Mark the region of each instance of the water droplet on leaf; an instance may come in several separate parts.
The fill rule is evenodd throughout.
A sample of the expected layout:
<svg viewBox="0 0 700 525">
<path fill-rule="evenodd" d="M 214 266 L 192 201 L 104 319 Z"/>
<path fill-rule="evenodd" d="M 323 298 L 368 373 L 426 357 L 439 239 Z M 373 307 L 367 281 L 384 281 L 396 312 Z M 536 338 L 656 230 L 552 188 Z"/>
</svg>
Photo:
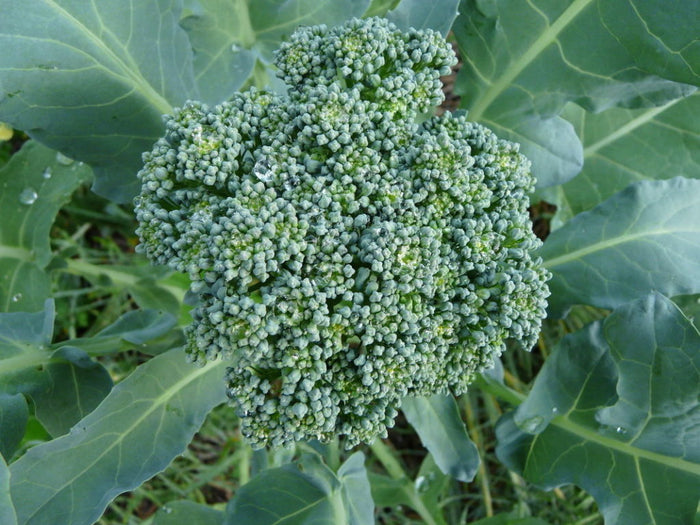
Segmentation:
<svg viewBox="0 0 700 525">
<path fill-rule="evenodd" d="M 621 426 L 618 426 L 615 428 L 615 432 L 620 435 L 623 435 L 627 433 L 627 429 Z"/>
<path fill-rule="evenodd" d="M 162 509 L 161 509 L 163 513 L 168 514 L 172 513 L 172 509 L 170 507 L 164 506 L 163 505 Z"/>
<path fill-rule="evenodd" d="M 232 44 L 231 49 L 234 52 L 238 52 L 242 49 L 241 48 L 238 44 L 233 43 L 235 44 Z"/>
<path fill-rule="evenodd" d="M 62 154 L 62 153 L 58 152 L 56 155 L 56 160 L 59 164 L 67 166 L 73 164 L 74 160 Z"/>
<path fill-rule="evenodd" d="M 552 414 L 558 414 L 558 409 L 557 407 L 553 407 L 551 410 Z"/>
<path fill-rule="evenodd" d="M 19 302 L 22 298 L 22 294 L 20 293 L 16 293 L 18 294 L 13 295 L 11 299 L 13 303 L 14 302 Z"/>
<path fill-rule="evenodd" d="M 533 433 L 537 431 L 544 421 L 544 418 L 540 416 L 535 416 L 525 420 L 519 425 L 522 430 L 528 433 Z"/>
<path fill-rule="evenodd" d="M 51 167 L 46 167 L 42 174 L 42 177 L 47 180 L 51 178 L 52 174 L 52 172 Z"/>
<path fill-rule="evenodd" d="M 21 204 L 27 205 L 31 205 L 37 200 L 38 196 L 37 192 L 32 188 L 26 188 L 19 194 L 19 200 Z"/>
<path fill-rule="evenodd" d="M 418 493 L 424 493 L 428 491 L 430 483 L 429 483 L 428 479 L 424 476 L 420 476 L 416 478 L 415 483 L 415 488 Z"/>
</svg>

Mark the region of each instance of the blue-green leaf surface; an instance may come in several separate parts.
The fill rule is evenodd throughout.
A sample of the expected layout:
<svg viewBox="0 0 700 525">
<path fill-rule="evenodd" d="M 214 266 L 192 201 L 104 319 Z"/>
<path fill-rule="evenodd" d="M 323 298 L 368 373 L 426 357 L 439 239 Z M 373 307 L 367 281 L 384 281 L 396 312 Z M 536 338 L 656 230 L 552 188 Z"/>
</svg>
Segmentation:
<svg viewBox="0 0 700 525">
<path fill-rule="evenodd" d="M 199 88 L 201 100 L 209 104 L 215 104 L 227 99 L 242 86 L 251 74 L 257 57 L 255 52 L 249 49 L 256 39 L 250 23 L 248 0 L 199 0 L 197 9 L 188 12 L 181 22 L 182 27 L 187 31 L 194 51 L 194 62 L 195 78 Z"/>
<path fill-rule="evenodd" d="M 588 109 L 599 111 L 611 107 L 647 107 L 659 105 L 690 92 L 690 88 L 651 75 L 636 66 L 634 59 L 608 30 L 600 17 L 597 0 L 574 0 L 555 2 L 544 0 L 494 0 L 487 2 L 475 0 L 461 0 L 459 16 L 453 26 L 464 64 L 459 74 L 455 89 L 462 97 L 462 104 L 473 120 L 504 128 L 503 137 L 519 141 L 514 125 L 527 118 L 538 117 L 544 122 L 558 114 L 567 102 L 573 101 Z M 560 161 L 554 165 L 529 144 L 529 140 L 523 142 L 523 152 L 533 160 L 533 169 L 540 187 L 562 183 L 577 174 L 576 164 Z M 552 141 L 543 149 L 550 152 L 564 152 L 571 137 L 562 137 L 552 128 L 549 134 Z M 536 136 L 543 137 L 541 129 Z"/>
<path fill-rule="evenodd" d="M 86 337 L 69 340 L 62 342 L 57 345 L 62 348 L 67 347 L 79 348 L 94 356 L 112 354 L 136 348 L 141 352 L 153 355 L 184 344 L 184 337 L 182 331 L 176 328 L 176 318 L 170 314 L 154 310 L 133 310 L 123 315 L 112 324 L 92 337 Z M 169 348 L 162 348 L 169 343 L 173 343 Z"/>
<path fill-rule="evenodd" d="M 13 454 L 20 443 L 24 435 L 29 415 L 28 406 L 25 397 L 20 393 L 12 394 L 0 393 L 0 455 L 11 460 Z"/>
<path fill-rule="evenodd" d="M 697 23 L 700 19 L 700 3 L 695 0 L 601 0 L 600 11 L 607 29 L 621 42 L 634 58 L 637 65 L 643 69 L 665 78 L 700 86 L 700 42 Z"/>
<path fill-rule="evenodd" d="M 433 456 L 436 463 L 443 472 L 461 481 L 468 482 L 472 480 L 477 472 L 480 460 L 477 448 L 468 435 L 455 400 L 452 395 L 437 394 L 429 397 L 407 397 L 402 400 L 402 410 L 408 421 L 414 428 L 418 434 L 423 444 Z"/>
<path fill-rule="evenodd" d="M 700 180 L 678 178 L 662 181 L 644 181 L 633 184 L 593 209 L 578 215 L 548 237 L 540 251 L 545 266 L 552 271 L 553 277 L 549 284 L 552 294 L 549 300 L 549 313 L 554 316 L 562 316 L 572 304 L 587 304 L 604 308 L 613 308 L 655 290 L 670 296 L 700 292 Z"/>
<path fill-rule="evenodd" d="M 17 519 L 10 493 L 10 472 L 4 459 L 1 455 L 0 458 L 0 522 L 4 525 L 17 525 Z"/>
<path fill-rule="evenodd" d="M 14 501 L 23 503 L 17 507 L 19 522 L 28 525 L 70 523 L 74 525 L 91 524 L 98 519 L 110 501 L 120 493 L 134 488 L 165 468 L 175 456 L 183 451 L 209 411 L 225 400 L 224 375 L 226 362 L 212 362 L 200 368 L 187 363 L 183 350 L 174 350 L 154 358 L 140 366 L 126 379 L 116 386 L 98 408 L 73 427 L 70 434 L 34 447 L 11 466 L 11 492 Z"/>
<path fill-rule="evenodd" d="M 399 4 L 400 0 L 372 0 L 370 5 L 367 10 L 363 15 L 363 17 L 381 16 L 385 16 L 388 11 L 395 8 Z"/>
<path fill-rule="evenodd" d="M 94 409 L 111 390 L 112 380 L 103 366 L 89 358 L 82 350 L 66 346 L 56 350 L 50 349 L 55 314 L 53 300 L 47 300 L 43 311 L 31 314 L 21 312 L 0 314 L 0 392 L 7 396 L 27 395 L 33 400 L 35 415 L 49 433 L 55 436 L 67 433 L 71 426 Z M 15 397 L 8 415 L 12 415 L 15 426 L 20 425 L 22 434 L 27 418 Z M 9 441 L 13 443 L 19 430 L 11 426 L 7 431 L 10 436 Z M 2 427 L 3 441 L 7 438 L 6 429 Z"/>
<path fill-rule="evenodd" d="M 194 525 L 222 525 L 224 520 L 224 512 L 215 509 L 205 505 L 196 503 L 188 500 L 181 500 L 168 503 L 157 512 L 153 521 L 152 525 L 181 525 L 185 524 Z"/>
<path fill-rule="evenodd" d="M 338 469 L 337 476 L 341 484 L 344 505 L 346 506 L 348 515 L 348 523 L 352 525 L 359 525 L 372 522 L 374 515 L 374 504 L 372 498 L 368 475 L 364 465 L 365 459 L 365 455 L 359 452 L 350 456 Z"/>
<path fill-rule="evenodd" d="M 608 317 L 564 338 L 546 362 L 528 397 L 515 413 L 507 414 L 497 425 L 498 456 L 506 465 L 539 486 L 548 489 L 568 483 L 579 485 L 595 498 L 607 524 L 632 525 L 647 523 L 670 525 L 692 523 L 700 495 L 700 333 L 671 301 L 657 293 L 618 308 Z"/>
<path fill-rule="evenodd" d="M 254 0 L 199 0 L 197 7 L 187 12 L 181 23 L 190 36 L 195 54 L 194 64 L 197 83 L 203 100 L 210 104 L 218 103 L 228 98 L 241 87 L 252 73 L 257 59 L 269 64 L 272 60 L 272 53 L 298 26 L 320 24 L 335 25 L 353 17 L 360 17 L 370 5 L 370 0 Z"/>
<path fill-rule="evenodd" d="M 435 0 L 428 2 L 424 0 L 402 0 L 395 8 L 386 14 L 386 18 L 398 26 L 401 30 L 406 30 L 410 28 L 423 29 L 432 29 L 441 33 L 446 37 L 458 13 L 459 0 Z"/>
<path fill-rule="evenodd" d="M 83 351 L 74 347 L 64 346 L 52 354 L 50 362 L 44 367 L 41 373 L 33 372 L 35 386 L 22 390 L 31 397 L 35 405 L 35 416 L 52 436 L 59 436 L 67 433 L 74 424 L 95 409 L 110 391 L 113 385 L 110 375 L 102 365 L 93 360 Z M 31 375 L 22 373 L 23 380 Z"/>
<path fill-rule="evenodd" d="M 340 468 L 337 475 L 321 462 L 320 456 L 314 454 L 304 455 L 300 464 L 289 464 L 279 468 L 264 470 L 239 490 L 227 508 L 225 525 L 326 525 L 365 525 L 373 522 L 373 504 L 366 472 L 363 465 L 365 456 L 359 452 L 352 455 Z"/>
<path fill-rule="evenodd" d="M 688 178 L 700 178 L 700 93 L 696 92 L 688 97 L 676 99 L 662 106 L 635 110 L 614 108 L 597 114 L 587 112 L 575 105 L 568 105 L 563 115 L 572 122 L 583 143 L 584 166 L 582 172 L 572 180 L 561 187 L 550 202 L 558 206 L 557 220 L 563 223 L 574 215 L 593 207 L 633 182 L 644 180 L 658 180 L 681 176 Z"/>
<path fill-rule="evenodd" d="M 50 280 L 44 270 L 51 257 L 49 235 L 50 229 L 59 210 L 70 198 L 75 189 L 91 177 L 90 169 L 59 154 L 31 140 L 0 169 L 0 208 L 3 218 L 0 224 L 0 312 L 17 311 L 35 311 L 41 309 L 50 292 Z"/>
<path fill-rule="evenodd" d="M 0 0 L 0 110 L 0 118 L 45 144 L 71 157 L 92 164 L 97 178 L 94 189 L 103 196 L 122 201 L 129 200 L 138 190 L 136 174 L 141 164 L 141 153 L 149 149 L 163 131 L 161 115 L 197 95 L 193 76 L 191 47 L 185 32 L 178 26 L 181 4 L 180 0 L 158 0 L 131 2 L 112 0 L 89 3 L 79 0 Z"/>
</svg>

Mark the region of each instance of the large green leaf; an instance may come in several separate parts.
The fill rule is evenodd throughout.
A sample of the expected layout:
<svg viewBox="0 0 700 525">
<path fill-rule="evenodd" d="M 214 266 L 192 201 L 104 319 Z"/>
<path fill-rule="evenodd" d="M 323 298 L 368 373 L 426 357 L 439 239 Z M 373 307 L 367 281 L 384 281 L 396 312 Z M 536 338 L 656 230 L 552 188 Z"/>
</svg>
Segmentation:
<svg viewBox="0 0 700 525">
<path fill-rule="evenodd" d="M 187 363 L 183 350 L 173 350 L 152 359 L 139 367 L 126 379 L 115 387 L 99 407 L 76 425 L 69 434 L 31 449 L 11 466 L 11 491 L 14 502 L 18 502 L 17 514 L 21 523 L 29 525 L 67 523 L 74 525 L 91 524 L 98 519 L 109 502 L 120 493 L 135 488 L 168 465 L 176 455 L 183 451 L 209 411 L 226 399 L 223 377 L 226 362 L 211 362 L 200 368 Z"/>
<path fill-rule="evenodd" d="M 459 0 L 434 0 L 430 2 L 423 0 L 403 0 L 395 8 L 387 13 L 386 18 L 395 24 L 401 29 L 406 30 L 410 28 L 423 29 L 429 28 L 437 31 L 441 33 L 446 37 L 458 13 Z"/>
<path fill-rule="evenodd" d="M 6 458 L 10 459 L 14 453 L 24 436 L 29 415 L 29 411 L 26 399 L 23 395 L 18 393 L 12 394 L 0 393 L 0 455 Z"/>
<path fill-rule="evenodd" d="M 4 525 L 17 525 L 17 519 L 10 493 L 10 472 L 4 459 L 1 455 L 0 458 L 0 522 Z"/>
<path fill-rule="evenodd" d="M 437 394 L 429 397 L 407 397 L 402 400 L 402 410 L 408 421 L 414 428 L 418 434 L 423 444 L 433 456 L 436 464 L 440 467 L 441 471 L 461 481 L 467 482 L 472 481 L 478 469 L 480 460 L 477 448 L 468 436 L 464 423 L 461 418 L 457 404 L 453 396 Z"/>
<path fill-rule="evenodd" d="M 395 8 L 399 4 L 400 0 L 372 0 L 370 5 L 367 10 L 363 15 L 363 17 L 381 16 L 385 16 L 388 11 Z"/>
<path fill-rule="evenodd" d="M 247 0 L 199 0 L 197 9 L 188 12 L 180 23 L 189 35 L 194 52 L 194 60 L 195 78 L 199 87 L 201 100 L 209 104 L 215 104 L 227 99 L 242 86 L 251 74 L 257 57 L 255 52 L 245 46 L 251 47 L 255 40 L 255 36 L 251 27 Z"/>
<path fill-rule="evenodd" d="M 522 474 L 530 481 L 546 489 L 569 483 L 581 486 L 595 498 L 608 524 L 623 525 L 692 523 L 700 495 L 700 333 L 671 301 L 657 293 L 618 308 L 607 318 L 563 339 L 542 369 L 529 396 L 516 412 L 506 416 L 497 424 L 498 456 L 510 468 Z"/>
<path fill-rule="evenodd" d="M 203 100 L 210 104 L 218 103 L 230 97 L 250 77 L 257 58 L 266 63 L 271 62 L 273 50 L 299 26 L 321 24 L 334 25 L 352 17 L 360 17 L 371 4 L 368 0 L 200 0 L 196 6 L 187 12 L 181 23 L 190 36 L 195 54 L 194 64 L 197 83 Z"/>
<path fill-rule="evenodd" d="M 573 140 L 573 129 L 562 135 L 563 123 L 549 118 L 555 117 L 567 102 L 573 101 L 590 110 L 600 110 L 612 107 L 643 107 L 659 105 L 689 92 L 690 88 L 650 75 L 636 66 L 634 60 L 623 46 L 609 32 L 600 18 L 597 0 L 577 0 L 554 2 L 543 0 L 522 1 L 518 0 L 461 0 L 460 14 L 453 27 L 464 62 L 455 89 L 462 97 L 462 106 L 469 110 L 470 117 L 487 125 L 500 127 L 503 137 L 522 142 L 524 152 L 533 162 L 533 170 L 541 186 L 563 183 L 577 174 L 580 163 L 561 160 L 552 165 L 552 156 L 566 149 Z M 527 129 L 516 129 L 517 125 L 524 120 L 536 118 Z M 541 144 L 543 136 L 550 136 L 547 143 Z M 620 16 L 624 16 L 624 9 L 620 9 Z"/>
<path fill-rule="evenodd" d="M 44 270 L 51 257 L 49 233 L 57 213 L 78 186 L 90 179 L 91 173 L 88 167 L 73 161 L 31 140 L 0 169 L 0 209 L 4 215 L 0 227 L 0 312 L 17 311 L 35 311 L 41 309 L 50 292 L 50 281 Z"/>
<path fill-rule="evenodd" d="M 163 132 L 161 115 L 170 112 L 173 106 L 197 96 L 192 69 L 192 51 L 186 34 L 178 25 L 181 1 L 177 0 L 159 0 L 132 2 L 112 0 L 89 4 L 81 0 L 0 0 L 0 118 L 47 145 L 72 157 L 92 164 L 97 177 L 95 191 L 114 200 L 127 201 L 138 191 L 138 184 L 135 175 L 141 164 L 141 156 Z"/>
<path fill-rule="evenodd" d="M 133 310 L 123 315 L 112 324 L 92 337 L 85 337 L 64 341 L 54 346 L 62 348 L 71 347 L 81 349 L 91 355 L 95 356 L 116 353 L 136 348 L 141 352 L 153 355 L 183 344 L 185 339 L 180 330 L 173 330 L 176 326 L 176 319 L 170 314 L 153 310 Z M 163 344 L 174 343 L 168 348 L 163 348 Z"/>
<path fill-rule="evenodd" d="M 111 325 L 93 337 L 51 343 L 55 312 L 50 299 L 42 311 L 34 314 L 20 313 L 0 314 L 0 417 L 3 423 L 0 427 L 0 444 L 12 450 L 22 436 L 27 420 L 26 403 L 17 398 L 18 394 L 30 397 L 34 403 L 35 415 L 50 434 L 56 436 L 67 433 L 74 424 L 93 410 L 112 389 L 112 380 L 104 367 L 89 357 L 114 353 L 135 348 L 148 353 L 163 351 L 162 346 L 169 343 L 183 344 L 180 330 L 171 336 L 176 319 L 171 315 L 149 310 L 128 312 Z"/>
<path fill-rule="evenodd" d="M 700 93 L 696 92 L 690 96 L 674 100 L 662 106 L 638 110 L 612 109 L 596 114 L 587 112 L 575 105 L 568 105 L 563 115 L 573 123 L 583 143 L 584 165 L 580 174 L 557 190 L 552 200 L 559 208 L 557 220 L 563 223 L 573 215 L 589 209 L 636 181 L 666 179 L 676 176 L 691 178 L 700 178 Z"/>
<path fill-rule="evenodd" d="M 279 468 L 264 470 L 239 490 L 228 505 L 225 525 L 301 525 L 305 524 L 362 525 L 373 523 L 373 505 L 363 454 L 357 451 L 339 469 L 337 475 L 321 462 L 320 456 L 313 454 L 304 455 L 300 464 L 289 464 Z"/>
<path fill-rule="evenodd" d="M 607 28 L 628 50 L 639 67 L 662 77 L 700 86 L 700 71 L 697 66 L 700 62 L 700 43 L 697 23 L 700 18 L 700 4 L 695 0 L 627 0 L 623 2 L 616 0 L 600 1 L 600 12 Z"/>
<path fill-rule="evenodd" d="M 578 215 L 548 237 L 540 251 L 544 264 L 554 274 L 549 286 L 552 292 L 549 303 L 550 315 L 562 316 L 571 305 L 580 303 L 606 308 L 613 308 L 655 290 L 670 296 L 700 292 L 700 180 L 678 178 L 662 181 L 644 181 L 635 183 L 591 210 Z"/>
<path fill-rule="evenodd" d="M 8 396 L 24 395 L 33 398 L 36 416 L 49 433 L 55 436 L 66 433 L 73 424 L 93 410 L 112 388 L 112 381 L 104 367 L 89 358 L 84 351 L 67 346 L 51 352 L 50 347 L 55 313 L 52 300 L 48 300 L 43 311 L 32 314 L 16 312 L 0 314 L 0 391 Z M 20 417 L 21 406 L 12 405 L 13 426 L 0 429 L 4 440 L 13 441 L 20 430 L 14 428 L 19 424 L 23 435 L 27 417 Z"/>
</svg>

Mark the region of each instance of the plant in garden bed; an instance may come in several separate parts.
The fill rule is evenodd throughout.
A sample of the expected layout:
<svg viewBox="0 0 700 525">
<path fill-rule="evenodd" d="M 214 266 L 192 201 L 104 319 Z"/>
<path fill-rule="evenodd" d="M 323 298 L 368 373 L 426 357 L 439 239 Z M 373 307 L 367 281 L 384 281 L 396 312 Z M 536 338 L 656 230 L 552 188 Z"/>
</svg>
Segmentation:
<svg viewBox="0 0 700 525">
<path fill-rule="evenodd" d="M 245 433 L 257 446 L 296 442 L 296 448 L 232 452 L 241 486 L 225 508 L 170 501 L 152 522 L 272 523 L 397 521 L 535 523 L 517 481 L 509 481 L 510 506 L 497 493 L 505 468 L 546 490 L 573 483 L 593 496 L 606 523 L 693 523 L 700 493 L 699 385 L 700 337 L 694 323 L 700 290 L 697 46 L 688 21 L 697 13 L 692 2 L 577 0 L 571 2 L 447 1 L 165 1 L 99 5 L 93 12 L 70 0 L 17 3 L 1 0 L 0 120 L 32 138 L 1 167 L 0 293 L 0 523 L 93 523 L 118 494 L 134 489 L 169 465 L 184 450 L 210 410 L 226 401 L 225 375 Z M 151 266 L 129 250 L 135 240 L 130 206 L 111 207 L 89 219 L 107 236 L 117 225 L 127 240 L 121 254 L 104 243 L 86 247 L 80 227 L 51 231 L 58 211 L 90 180 L 93 191 L 117 204 L 137 200 L 139 231 L 147 256 L 167 266 Z M 436 36 L 452 31 L 463 63 L 455 85 L 466 115 L 434 117 L 424 113 L 438 100 L 437 74 L 452 63 Z M 519 144 L 538 183 L 533 198 L 556 206 L 549 235 L 539 248 L 524 212 L 531 184 L 526 162 L 508 139 Z M 426 451 L 414 469 L 404 451 L 379 438 L 399 407 Z M 504 353 L 505 373 L 496 359 L 508 338 L 532 346 L 542 318 L 547 274 L 551 291 L 533 384 L 520 349 Z M 479 466 L 485 420 L 493 421 L 500 475 L 491 458 Z M 107 372 L 132 348 L 150 357 L 123 378 Z M 85 218 L 76 199 L 60 216 Z M 481 505 L 454 503 L 479 493 Z M 324 254 L 321 238 L 341 240 Z M 341 450 L 359 441 L 370 443 L 354 451 Z M 362 308 L 375 297 L 383 309 Z M 540 517 L 563 519 L 540 509 Z"/>
</svg>

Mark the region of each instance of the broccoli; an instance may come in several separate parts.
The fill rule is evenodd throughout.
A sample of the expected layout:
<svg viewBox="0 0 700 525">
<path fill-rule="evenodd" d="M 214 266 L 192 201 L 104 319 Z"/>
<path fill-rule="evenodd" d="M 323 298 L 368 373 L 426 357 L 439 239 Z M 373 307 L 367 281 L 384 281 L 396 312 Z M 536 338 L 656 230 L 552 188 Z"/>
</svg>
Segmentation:
<svg viewBox="0 0 700 525">
<path fill-rule="evenodd" d="M 192 100 L 166 118 L 166 133 L 144 157 L 141 193 L 136 202 L 140 248 L 152 261 L 189 274 L 198 301 L 187 334 L 187 350 L 194 362 L 228 358 L 227 391 L 241 418 L 242 433 L 253 446 L 277 446 L 314 438 L 324 441 L 344 434 L 348 448 L 384 435 L 392 425 L 402 398 L 444 392 L 463 393 L 479 371 L 490 366 L 512 338 L 528 349 L 534 344 L 545 314 L 548 273 L 532 253 L 541 243 L 531 232 L 527 194 L 535 184 L 517 144 L 498 139 L 490 130 L 459 115 L 429 116 L 429 112 L 444 99 L 440 77 L 450 72 L 457 59 L 442 35 L 430 30 L 401 31 L 382 18 L 354 19 L 338 27 L 315 26 L 298 29 L 276 53 L 275 65 L 289 92 L 281 95 L 252 88 L 213 108 Z"/>
</svg>

